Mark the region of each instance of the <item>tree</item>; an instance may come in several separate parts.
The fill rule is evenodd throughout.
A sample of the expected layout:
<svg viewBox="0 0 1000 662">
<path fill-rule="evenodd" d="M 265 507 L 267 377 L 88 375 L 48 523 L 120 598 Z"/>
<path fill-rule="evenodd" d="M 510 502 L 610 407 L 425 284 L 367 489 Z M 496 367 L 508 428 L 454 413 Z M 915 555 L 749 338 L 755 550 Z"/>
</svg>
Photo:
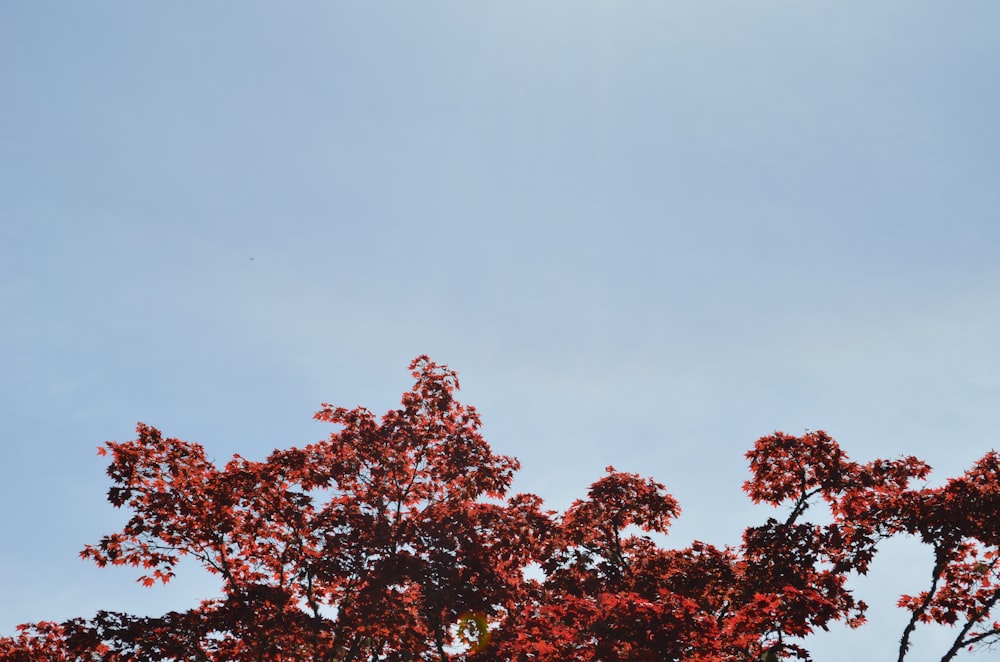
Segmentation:
<svg viewBox="0 0 1000 662">
<path fill-rule="evenodd" d="M 989 619 L 1000 598 L 1000 458 L 992 451 L 964 475 L 935 490 L 910 485 L 927 477 L 931 468 L 914 457 L 855 464 L 825 432 L 761 437 L 747 454 L 752 476 L 743 487 L 753 501 L 790 509 L 785 517 L 746 529 L 740 546 L 720 548 L 698 541 L 683 549 L 663 549 L 648 534 L 665 534 L 681 508 L 660 483 L 612 468 L 563 513 L 544 509 L 538 496 L 508 493 L 518 461 L 494 454 L 481 434 L 478 414 L 456 400 L 457 374 L 421 356 L 410 365 L 416 381 L 398 408 L 377 419 L 369 410 L 324 406 L 315 418 L 340 426 L 325 442 L 274 452 L 261 463 L 236 456 L 220 470 L 209 461 L 200 445 L 163 437 L 156 429 L 140 423 L 135 441 L 106 443 L 98 452 L 111 455 L 109 501 L 134 513 L 124 528 L 80 552 L 99 565 L 131 565 L 144 569 L 139 581 L 148 586 L 171 579 L 180 556 L 192 556 L 221 580 L 221 596 L 184 611 L 151 618 L 103 611 L 90 618 L 23 625 L 14 637 L 0 638 L 0 662 L 201 660 L 208 661 L 374 660 L 747 661 L 810 658 L 803 641 L 814 631 L 841 620 L 851 627 L 863 625 L 866 606 L 846 586 L 851 573 L 866 573 L 880 541 L 894 535 L 915 535 L 935 550 L 929 589 L 899 601 L 912 615 L 900 641 L 899 660 L 906 658 L 913 630 L 924 622 L 955 625 L 957 637 L 941 659 L 950 660 L 963 648 L 987 647 L 1000 640 L 1000 624 Z M 829 512 L 827 525 L 804 522 L 806 511 L 823 503 Z M 541 567 L 542 579 L 525 575 L 530 564 Z"/>
</svg>

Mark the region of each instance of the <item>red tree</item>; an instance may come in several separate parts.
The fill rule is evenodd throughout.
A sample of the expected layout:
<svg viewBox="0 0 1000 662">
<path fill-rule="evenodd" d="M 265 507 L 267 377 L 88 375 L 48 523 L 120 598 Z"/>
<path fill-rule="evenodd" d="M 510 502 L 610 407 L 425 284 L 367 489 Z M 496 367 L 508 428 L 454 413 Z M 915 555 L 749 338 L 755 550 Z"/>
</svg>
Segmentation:
<svg viewBox="0 0 1000 662">
<path fill-rule="evenodd" d="M 420 356 L 411 366 L 416 382 L 398 408 L 377 419 L 369 410 L 324 407 L 315 417 L 341 426 L 326 441 L 275 452 L 261 463 L 236 457 L 220 470 L 207 460 L 200 445 L 164 438 L 156 429 L 140 424 L 134 442 L 108 442 L 98 452 L 111 455 L 111 503 L 135 513 L 124 528 L 80 553 L 100 564 L 140 566 L 146 586 L 169 581 L 180 556 L 192 556 L 221 579 L 222 597 L 155 618 L 102 611 L 91 618 L 20 626 L 17 636 L 0 639 L 0 661 L 210 661 L 372 660 L 743 661 L 809 657 L 804 638 L 840 619 L 853 628 L 864 623 L 865 606 L 845 585 L 851 573 L 866 573 L 880 541 L 891 535 L 915 535 L 935 550 L 929 589 L 899 601 L 913 615 L 900 640 L 899 661 L 905 658 L 913 630 L 923 622 L 955 625 L 957 635 L 943 662 L 967 647 L 988 646 L 1000 639 L 1000 625 L 989 618 L 1000 597 L 1000 456 L 991 452 L 963 476 L 938 489 L 911 488 L 930 468 L 914 457 L 854 464 L 823 431 L 796 437 L 780 433 L 760 438 L 748 455 L 752 475 L 743 488 L 754 501 L 790 508 L 786 517 L 747 529 L 738 548 L 719 548 L 697 541 L 685 549 L 663 549 L 647 535 L 665 533 L 680 507 L 660 483 L 611 469 L 563 514 L 544 510 L 536 495 L 508 495 L 517 460 L 494 454 L 481 436 L 478 414 L 454 398 L 459 383 L 455 373 Z M 824 503 L 829 512 L 827 525 L 803 521 L 808 508 Z M 524 575 L 530 564 L 541 566 L 541 580 Z"/>
</svg>

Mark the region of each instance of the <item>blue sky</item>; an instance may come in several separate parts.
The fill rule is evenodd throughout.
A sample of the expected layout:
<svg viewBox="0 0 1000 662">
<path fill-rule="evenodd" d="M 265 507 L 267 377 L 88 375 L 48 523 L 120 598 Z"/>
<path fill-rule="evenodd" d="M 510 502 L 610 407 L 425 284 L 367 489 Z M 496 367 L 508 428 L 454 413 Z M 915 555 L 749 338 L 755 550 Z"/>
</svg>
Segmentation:
<svg viewBox="0 0 1000 662">
<path fill-rule="evenodd" d="M 1000 6 L 993 2 L 593 2 L 266 2 L 69 3 L 9 0 L 0 7 L 0 381 L 1 502 L 0 633 L 21 622 L 89 614 L 102 607 L 150 614 L 191 606 L 216 586 L 195 568 L 166 588 L 142 589 L 132 569 L 99 570 L 76 558 L 80 548 L 119 528 L 126 517 L 103 500 L 108 484 L 94 447 L 107 439 L 130 439 L 139 420 L 202 445 L 220 461 L 320 439 L 330 431 L 310 418 L 322 401 L 386 411 L 409 385 L 408 360 L 423 353 L 460 371 L 464 400 L 479 407 L 494 450 L 522 459 L 516 490 L 537 492 L 555 507 L 567 506 L 610 464 L 663 481 L 685 508 L 669 542 L 735 543 L 742 528 L 768 515 L 743 498 L 744 453 L 761 434 L 826 428 L 855 460 L 914 453 L 933 464 L 938 480 L 961 471 L 997 444 L 1000 323 L 1000 123 Z M 931 558 L 918 546 L 896 542 L 857 589 L 872 606 L 872 624 L 862 631 L 837 630 L 812 640 L 818 662 L 853 654 L 888 660 L 905 621 L 891 606 L 901 590 L 920 591 Z M 916 646 L 930 649 L 938 635 L 925 633 Z M 938 659 L 918 649 L 914 661 Z"/>
</svg>

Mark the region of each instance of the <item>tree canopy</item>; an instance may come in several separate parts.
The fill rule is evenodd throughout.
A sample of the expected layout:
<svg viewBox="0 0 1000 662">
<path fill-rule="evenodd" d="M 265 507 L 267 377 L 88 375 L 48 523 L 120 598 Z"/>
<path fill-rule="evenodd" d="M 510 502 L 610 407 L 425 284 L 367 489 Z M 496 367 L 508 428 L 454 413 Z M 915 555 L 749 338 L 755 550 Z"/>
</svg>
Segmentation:
<svg viewBox="0 0 1000 662">
<path fill-rule="evenodd" d="M 110 456 L 108 501 L 133 513 L 123 528 L 84 548 L 80 555 L 100 565 L 135 565 L 145 586 L 169 582 L 182 555 L 193 557 L 221 580 L 221 596 L 180 612 L 150 618 L 103 610 L 89 618 L 21 625 L 14 636 L 0 638 L 0 662 L 59 661 L 145 662 L 176 661 L 545 660 L 592 662 L 809 660 L 808 635 L 840 620 L 852 628 L 864 625 L 866 605 L 846 587 L 850 575 L 867 572 L 880 542 L 894 535 L 913 535 L 935 552 L 927 586 L 898 600 L 910 618 L 900 637 L 898 661 L 906 659 L 916 627 L 930 623 L 954 625 L 955 638 L 940 660 L 1000 642 L 1000 625 L 992 616 L 1000 595 L 1000 455 L 991 450 L 967 472 L 935 489 L 925 485 L 931 467 L 914 457 L 853 463 L 825 431 L 793 436 L 779 432 L 760 438 L 747 454 L 751 476 L 742 487 L 753 502 L 786 508 L 787 515 L 745 529 L 740 545 L 720 548 L 697 540 L 680 550 L 661 547 L 649 534 L 666 532 L 681 507 L 659 482 L 611 468 L 563 513 L 547 509 L 537 495 L 509 493 L 518 460 L 494 453 L 481 434 L 478 413 L 455 398 L 457 373 L 421 355 L 410 366 L 416 382 L 397 408 L 378 418 L 369 411 L 324 405 L 315 418 L 339 426 L 325 441 L 274 452 L 262 462 L 235 456 L 222 468 L 212 465 L 200 445 L 165 437 L 155 428 L 139 423 L 136 440 L 104 443 L 98 453 Z M 824 525 L 805 521 L 812 506 L 826 506 Z"/>
</svg>

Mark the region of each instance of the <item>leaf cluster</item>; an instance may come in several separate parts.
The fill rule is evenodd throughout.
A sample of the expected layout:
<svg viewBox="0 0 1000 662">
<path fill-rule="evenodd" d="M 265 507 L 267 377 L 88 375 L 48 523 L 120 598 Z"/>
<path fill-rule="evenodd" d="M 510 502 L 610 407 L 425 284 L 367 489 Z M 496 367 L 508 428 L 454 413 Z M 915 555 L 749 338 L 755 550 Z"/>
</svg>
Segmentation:
<svg viewBox="0 0 1000 662">
<path fill-rule="evenodd" d="M 663 548 L 651 536 L 666 533 L 681 507 L 660 482 L 611 468 L 564 512 L 549 511 L 535 494 L 509 494 L 518 460 L 495 454 L 481 434 L 477 410 L 456 400 L 457 374 L 421 356 L 409 366 L 416 381 L 397 408 L 378 418 L 366 409 L 323 406 L 315 417 L 338 427 L 327 439 L 304 447 L 277 450 L 260 462 L 236 456 L 221 468 L 213 465 L 200 445 L 165 437 L 152 426 L 139 424 L 135 440 L 106 443 L 98 452 L 110 456 L 108 501 L 133 513 L 125 526 L 80 553 L 100 566 L 121 565 L 142 569 L 138 581 L 147 586 L 170 581 L 182 556 L 192 557 L 220 579 L 220 595 L 187 610 L 149 618 L 103 610 L 90 618 L 22 625 L 15 636 L 0 638 L 0 662 L 73 661 L 103 662 L 189 660 L 220 662 L 474 660 L 617 662 L 730 662 L 809 658 L 807 636 L 838 621 L 857 628 L 865 622 L 866 605 L 847 588 L 850 576 L 867 573 L 881 541 L 896 535 L 912 535 L 935 550 L 928 588 L 898 601 L 912 615 L 900 639 L 899 660 L 905 660 L 915 628 L 928 622 L 954 626 L 956 635 L 942 662 L 966 648 L 986 648 L 1000 641 L 1000 625 L 993 618 L 1000 594 L 1000 455 L 991 451 L 965 474 L 934 490 L 921 485 L 931 468 L 915 457 L 856 463 L 822 430 L 797 437 L 779 432 L 760 438 L 747 454 L 751 475 L 743 487 L 752 501 L 786 509 L 786 516 L 746 528 L 740 546 L 720 548 L 698 540 L 681 549 Z M 826 508 L 825 524 L 808 522 L 805 514 L 813 507 Z"/>
</svg>

